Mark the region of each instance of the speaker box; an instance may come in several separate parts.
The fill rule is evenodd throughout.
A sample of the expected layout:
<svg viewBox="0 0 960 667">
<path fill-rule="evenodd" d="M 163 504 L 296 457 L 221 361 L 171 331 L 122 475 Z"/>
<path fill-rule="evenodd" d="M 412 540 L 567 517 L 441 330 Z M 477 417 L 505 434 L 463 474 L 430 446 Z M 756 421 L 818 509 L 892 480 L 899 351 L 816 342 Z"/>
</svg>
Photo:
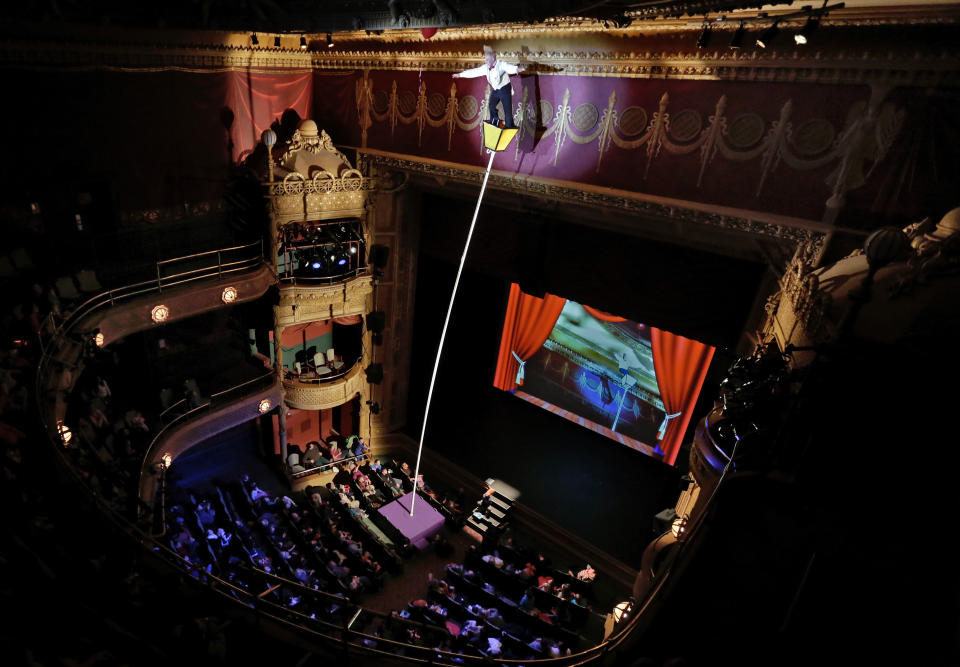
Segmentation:
<svg viewBox="0 0 960 667">
<path fill-rule="evenodd" d="M 382 311 L 372 311 L 366 315 L 366 326 L 369 331 L 375 334 L 382 333 L 385 327 L 385 313 Z"/>
<path fill-rule="evenodd" d="M 369 261 L 375 268 L 384 269 L 388 261 L 389 253 L 389 247 L 384 245 L 372 245 L 369 252 Z"/>
<path fill-rule="evenodd" d="M 367 382 L 371 384 L 380 384 L 383 379 L 383 369 L 381 363 L 372 363 L 365 370 Z"/>
</svg>

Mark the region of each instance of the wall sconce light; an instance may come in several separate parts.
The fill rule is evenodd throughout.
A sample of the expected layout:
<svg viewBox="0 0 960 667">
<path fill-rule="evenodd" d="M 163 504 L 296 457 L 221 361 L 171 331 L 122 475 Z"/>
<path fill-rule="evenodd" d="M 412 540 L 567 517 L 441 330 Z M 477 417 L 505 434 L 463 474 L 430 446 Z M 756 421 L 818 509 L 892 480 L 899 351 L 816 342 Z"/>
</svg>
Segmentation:
<svg viewBox="0 0 960 667">
<path fill-rule="evenodd" d="M 328 48 L 333 48 L 334 46 L 334 42 L 332 36 L 332 35 L 329 31 L 326 35 L 326 43 Z"/>
<path fill-rule="evenodd" d="M 151 312 L 151 316 L 152 320 L 156 323 L 160 323 L 166 321 L 170 315 L 170 311 L 168 307 L 162 304 L 154 307 Z"/>
<path fill-rule="evenodd" d="M 161 462 L 164 468 L 169 468 L 172 463 L 172 457 L 169 453 L 165 453 L 161 458 Z"/>
<path fill-rule="evenodd" d="M 64 445 L 67 446 L 71 441 L 73 436 L 72 431 L 62 420 L 57 420 L 57 427 L 59 435 Z"/>
<path fill-rule="evenodd" d="M 819 18 L 815 16 L 810 16 L 805 24 L 798 33 L 794 35 L 794 40 L 797 45 L 804 45 L 808 43 L 810 35 L 819 27 Z"/>
<path fill-rule="evenodd" d="M 224 288 L 222 293 L 221 298 L 224 303 L 231 303 L 235 301 L 238 296 L 238 292 L 236 288 L 231 286 Z"/>
<path fill-rule="evenodd" d="M 632 603 L 628 601 L 624 601 L 619 603 L 614 607 L 613 616 L 615 623 L 619 623 L 623 618 L 628 617 L 632 607 Z"/>
<path fill-rule="evenodd" d="M 772 42 L 779 32 L 779 27 L 775 21 L 771 26 L 764 30 L 756 40 L 756 45 L 762 48 L 767 48 Z"/>
<path fill-rule="evenodd" d="M 671 532 L 675 539 L 679 539 L 681 535 L 685 532 L 687 520 L 687 518 L 682 516 L 677 516 L 673 521 L 671 527 Z"/>
<path fill-rule="evenodd" d="M 271 401 L 268 399 L 264 399 L 259 402 L 258 409 L 261 414 L 265 414 L 271 409 L 272 405 Z"/>
<path fill-rule="evenodd" d="M 301 35 L 299 45 L 300 43 L 300 49 L 303 50 L 307 50 L 308 47 L 306 37 Z"/>
<path fill-rule="evenodd" d="M 102 332 L 97 331 L 93 337 L 93 341 L 97 348 L 103 348 L 105 344 L 105 338 Z"/>
</svg>

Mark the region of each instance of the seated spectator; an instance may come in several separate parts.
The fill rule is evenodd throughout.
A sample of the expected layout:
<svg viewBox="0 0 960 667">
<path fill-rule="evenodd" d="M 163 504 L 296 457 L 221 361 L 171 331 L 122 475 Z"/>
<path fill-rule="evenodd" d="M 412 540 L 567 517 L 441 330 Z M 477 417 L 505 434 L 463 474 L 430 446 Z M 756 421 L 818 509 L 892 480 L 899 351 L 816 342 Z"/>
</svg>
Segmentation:
<svg viewBox="0 0 960 667">
<path fill-rule="evenodd" d="M 338 446 L 336 441 L 330 444 L 330 450 L 331 460 L 335 461 L 343 458 L 343 453 Z"/>
<path fill-rule="evenodd" d="M 480 559 L 484 561 L 491 564 L 495 567 L 499 569 L 503 567 L 504 561 L 495 553 L 491 554 L 486 554 Z"/>
<path fill-rule="evenodd" d="M 501 655 L 502 643 L 501 639 L 493 637 L 487 637 L 488 647 L 487 654 L 493 656 L 497 656 Z"/>
<path fill-rule="evenodd" d="M 596 573 L 594 569 L 588 564 L 587 564 L 585 568 L 578 572 L 576 576 L 578 580 L 586 582 L 591 582 L 595 579 Z"/>
<path fill-rule="evenodd" d="M 541 652 L 543 647 L 542 646 L 542 638 L 538 637 L 527 644 L 532 649 L 537 652 Z"/>
<path fill-rule="evenodd" d="M 366 590 L 370 587 L 371 583 L 370 579 L 361 575 L 353 575 L 347 585 L 350 590 L 358 593 Z"/>
<path fill-rule="evenodd" d="M 307 444 L 306 450 L 302 458 L 302 465 L 308 469 L 317 467 L 317 462 L 321 457 L 321 453 L 317 443 L 312 441 Z"/>
<path fill-rule="evenodd" d="M 379 473 L 382 469 L 382 464 L 379 459 L 375 459 L 370 465 L 370 468 L 375 472 Z"/>
<path fill-rule="evenodd" d="M 197 514 L 201 524 L 205 526 L 211 526 L 214 522 L 216 517 L 215 512 L 211 506 L 209 500 L 204 499 L 200 501 L 197 510 Z"/>
<path fill-rule="evenodd" d="M 540 576 L 538 579 L 538 588 L 543 591 L 550 592 L 552 586 L 553 578 L 550 576 Z"/>
<path fill-rule="evenodd" d="M 339 564 L 333 560 L 328 562 L 328 568 L 332 574 L 338 578 L 338 579 L 342 579 L 350 574 L 350 569 L 347 567 Z"/>
</svg>

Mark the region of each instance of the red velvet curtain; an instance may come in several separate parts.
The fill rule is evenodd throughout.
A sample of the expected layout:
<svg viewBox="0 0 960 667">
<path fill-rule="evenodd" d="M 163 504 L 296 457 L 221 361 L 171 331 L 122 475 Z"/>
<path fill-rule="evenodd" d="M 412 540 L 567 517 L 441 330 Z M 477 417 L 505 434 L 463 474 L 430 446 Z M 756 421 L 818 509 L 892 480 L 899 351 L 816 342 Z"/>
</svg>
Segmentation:
<svg viewBox="0 0 960 667">
<path fill-rule="evenodd" d="M 548 294 L 542 299 L 523 293 L 515 282 L 511 286 L 504 326 L 493 385 L 505 391 L 513 390 L 517 385 L 515 381 L 519 365 L 512 353 L 514 352 L 525 362 L 541 347 L 548 337 L 566 303 L 565 299 Z"/>
<path fill-rule="evenodd" d="M 626 318 L 617 316 L 583 305 L 584 309 L 592 316 L 598 320 L 607 322 L 616 323 L 627 321 Z"/>
<path fill-rule="evenodd" d="M 700 390 L 716 348 L 652 327 L 650 327 L 654 366 L 661 397 L 668 415 L 681 413 L 668 421 L 660 446 L 664 453 L 663 460 L 670 465 L 674 464 Z"/>
<path fill-rule="evenodd" d="M 227 104 L 235 116 L 231 132 L 233 147 L 233 156 L 235 160 L 245 151 L 253 149 L 260 140 L 261 133 L 265 130 L 288 109 L 292 109 L 303 119 L 312 118 L 313 83 L 314 77 L 311 71 L 255 73 L 247 71 L 232 71 L 231 82 L 227 97 Z"/>
</svg>

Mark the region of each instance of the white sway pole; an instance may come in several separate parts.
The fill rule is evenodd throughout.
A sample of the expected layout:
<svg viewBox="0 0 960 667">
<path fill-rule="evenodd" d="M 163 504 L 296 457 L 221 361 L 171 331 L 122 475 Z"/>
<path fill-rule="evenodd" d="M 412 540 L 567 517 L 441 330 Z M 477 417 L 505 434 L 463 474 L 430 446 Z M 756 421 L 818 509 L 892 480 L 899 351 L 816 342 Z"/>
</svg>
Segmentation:
<svg viewBox="0 0 960 667">
<path fill-rule="evenodd" d="M 414 509 L 417 492 L 419 476 L 419 470 L 434 387 L 446 335 L 460 280 L 475 227 L 480 207 L 496 152 L 490 150 L 490 159 L 487 166 L 471 224 L 468 233 L 456 277 L 452 293 L 443 327 L 430 382 L 417 455 L 413 481 L 414 490 L 411 498 L 410 517 L 414 516 Z"/>
</svg>

